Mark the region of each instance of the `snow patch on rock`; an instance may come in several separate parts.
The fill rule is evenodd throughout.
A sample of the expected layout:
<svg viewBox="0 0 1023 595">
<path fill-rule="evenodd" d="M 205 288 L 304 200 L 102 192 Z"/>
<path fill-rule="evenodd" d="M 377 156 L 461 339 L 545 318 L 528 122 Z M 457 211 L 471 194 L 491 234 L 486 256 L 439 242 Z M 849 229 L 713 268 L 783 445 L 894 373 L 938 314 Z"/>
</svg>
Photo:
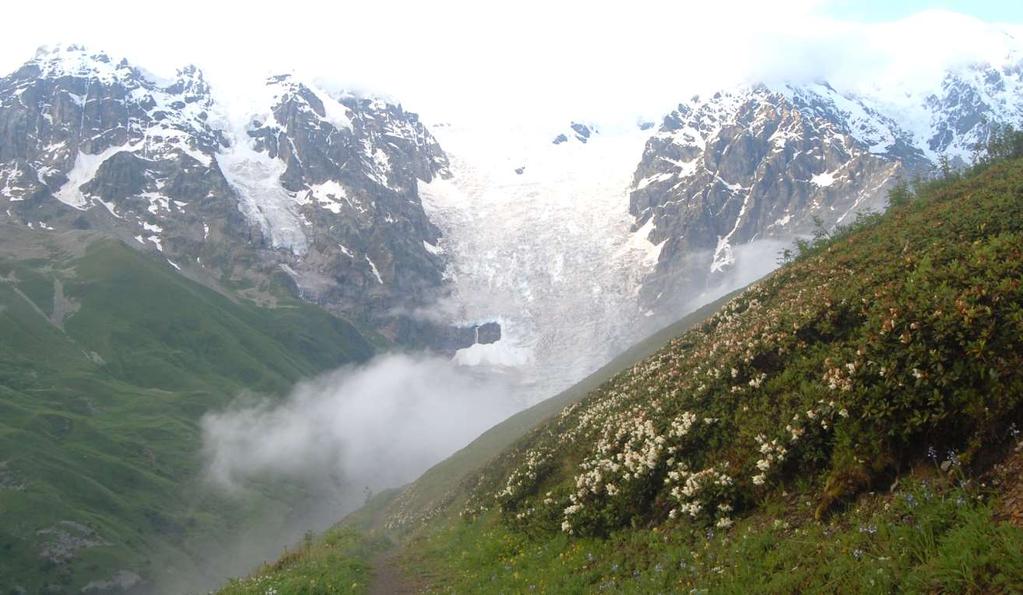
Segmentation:
<svg viewBox="0 0 1023 595">
<path fill-rule="evenodd" d="M 80 210 L 87 208 L 89 201 L 81 191 L 81 187 L 94 179 L 100 166 L 108 159 L 118 153 L 125 151 L 131 151 L 135 148 L 128 144 L 110 147 L 100 153 L 92 155 L 79 150 L 72 170 L 67 174 L 68 181 L 56 192 L 56 198 L 65 204 Z"/>
</svg>

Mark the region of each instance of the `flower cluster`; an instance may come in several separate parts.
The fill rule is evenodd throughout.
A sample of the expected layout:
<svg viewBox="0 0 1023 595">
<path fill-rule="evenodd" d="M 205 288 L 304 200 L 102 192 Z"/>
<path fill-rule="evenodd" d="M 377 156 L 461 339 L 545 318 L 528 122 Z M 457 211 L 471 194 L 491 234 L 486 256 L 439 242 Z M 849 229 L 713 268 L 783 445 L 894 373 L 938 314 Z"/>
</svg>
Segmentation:
<svg viewBox="0 0 1023 595">
<path fill-rule="evenodd" d="M 965 256 L 980 248 L 956 235 L 947 242 L 954 250 L 929 241 L 916 244 L 916 251 L 943 251 L 909 280 L 901 267 L 916 256 L 900 242 L 895 252 L 902 254 L 899 267 L 890 266 L 890 252 L 862 243 L 857 254 L 844 247 L 844 257 L 820 254 L 799 261 L 744 291 L 715 314 L 650 357 L 610 379 L 578 403 L 565 408 L 511 454 L 486 469 L 485 495 L 514 500 L 506 519 L 535 510 L 544 527 L 578 534 L 621 526 L 639 514 L 652 523 L 670 509 L 676 518 L 729 525 L 734 507 L 757 500 L 783 471 L 801 474 L 823 472 L 843 454 L 855 461 L 870 455 L 866 440 L 836 440 L 835 425 L 852 416 L 863 432 L 889 427 L 890 436 L 867 435 L 874 442 L 898 443 L 899 438 L 955 423 L 956 416 L 981 419 L 942 388 L 953 380 L 971 388 L 964 398 L 1011 393 L 1001 389 L 1023 369 L 1018 349 L 992 349 L 996 337 L 1004 348 L 1016 345 L 1019 337 L 996 323 L 1020 292 L 1018 285 L 977 282 L 969 266 L 982 273 L 997 265 L 1019 277 L 1018 245 L 1006 242 L 995 252 L 979 254 L 972 265 Z M 1011 407 L 1015 396 L 987 400 L 984 406 Z"/>
<path fill-rule="evenodd" d="M 626 417 L 617 424 L 604 426 L 594 452 L 579 465 L 581 472 L 575 478 L 575 491 L 569 497 L 570 504 L 564 510 L 564 519 L 561 527 L 564 532 L 573 532 L 573 517 L 585 509 L 587 504 L 598 506 L 604 501 L 624 496 L 623 492 L 629 485 L 650 477 L 658 467 L 667 449 L 667 439 L 657 431 L 651 420 L 641 417 Z"/>
<path fill-rule="evenodd" d="M 552 462 L 552 452 L 545 448 L 529 449 L 526 454 L 524 463 L 513 472 L 508 478 L 504 488 L 498 495 L 498 499 L 504 508 L 509 508 L 511 504 L 517 501 L 519 496 L 535 487 L 542 474 L 549 469 Z"/>
<path fill-rule="evenodd" d="M 668 433 L 669 437 L 678 439 L 686 436 L 694 425 L 698 417 L 694 413 L 686 411 L 681 414 L 680 416 L 673 420 L 669 428 Z"/>
<path fill-rule="evenodd" d="M 734 479 L 726 473 L 727 468 L 723 465 L 704 469 L 695 472 L 690 470 L 685 462 L 678 461 L 665 479 L 665 485 L 669 487 L 669 495 L 679 504 L 669 512 L 669 518 L 675 518 L 680 515 L 687 515 L 694 519 L 704 516 L 715 518 L 720 523 L 726 518 L 729 525 L 731 522 L 728 516 L 733 509 L 731 489 L 734 484 Z"/>
<path fill-rule="evenodd" d="M 751 478 L 753 484 L 759 486 L 764 484 L 771 469 L 775 467 L 783 461 L 788 452 L 786 448 L 780 444 L 777 439 L 768 440 L 764 435 L 758 434 L 755 438 L 760 456 L 755 465 L 759 472 Z"/>
</svg>

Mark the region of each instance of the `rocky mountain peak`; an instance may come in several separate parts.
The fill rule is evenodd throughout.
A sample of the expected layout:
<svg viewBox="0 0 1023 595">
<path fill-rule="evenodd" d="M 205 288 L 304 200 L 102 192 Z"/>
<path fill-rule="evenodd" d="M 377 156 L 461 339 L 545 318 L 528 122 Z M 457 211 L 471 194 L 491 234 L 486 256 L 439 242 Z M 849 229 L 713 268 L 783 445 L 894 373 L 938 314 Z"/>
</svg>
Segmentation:
<svg viewBox="0 0 1023 595">
<path fill-rule="evenodd" d="M 16 72 L 26 78 L 33 77 L 56 79 L 68 77 L 75 78 L 92 79 L 102 83 L 126 82 L 139 77 L 139 73 L 125 60 L 115 62 L 106 52 L 93 52 L 81 45 L 72 44 L 66 45 L 43 46 L 36 51 L 35 56 Z"/>
<path fill-rule="evenodd" d="M 827 226 L 852 220 L 854 213 L 883 206 L 886 189 L 909 167 L 915 167 L 921 159 L 900 128 L 861 100 L 841 94 L 825 82 L 802 85 L 757 83 L 691 98 L 665 117 L 659 130 L 650 138 L 634 177 L 629 208 L 636 220 L 635 227 L 647 229 L 648 239 L 660 247 L 657 270 L 644 288 L 644 299 L 652 305 L 715 283 L 714 277 L 730 269 L 737 261 L 736 248 L 755 240 L 791 238 L 812 232 L 820 220 Z"/>
<path fill-rule="evenodd" d="M 187 65 L 177 70 L 176 81 L 166 89 L 169 93 L 180 95 L 186 103 L 203 102 L 208 108 L 212 103 L 212 92 L 201 69 L 194 65 Z"/>
<path fill-rule="evenodd" d="M 0 218 L 43 229 L 86 227 L 106 230 L 138 248 L 163 255 L 174 268 L 189 269 L 195 277 L 258 287 L 280 282 L 304 298 L 343 314 L 385 319 L 428 303 L 443 291 L 445 260 L 436 246 L 440 233 L 423 211 L 417 184 L 447 174 L 447 156 L 415 114 L 382 100 L 328 92 L 316 84 L 286 73 L 268 78 L 251 117 L 238 119 L 230 104 L 220 103 L 199 67 L 185 66 L 171 81 L 160 81 L 125 62 L 72 45 L 44 49 L 16 72 L 0 80 Z M 399 324 L 390 331 L 395 337 L 423 330 Z"/>
<path fill-rule="evenodd" d="M 557 134 L 551 142 L 556 145 L 568 142 L 573 141 L 585 144 L 591 139 L 591 137 L 599 132 L 596 126 L 592 124 L 586 124 L 572 121 L 564 132 Z"/>
<path fill-rule="evenodd" d="M 842 91 L 824 81 L 747 84 L 687 100 L 665 117 L 657 131 L 649 140 L 631 187 L 630 206 L 636 229 L 642 229 L 650 241 L 661 246 L 657 270 L 643 291 L 649 304 L 709 284 L 735 264 L 737 247 L 768 238 L 786 241 L 812 233 L 817 226 L 828 228 L 851 221 L 856 213 L 885 208 L 887 189 L 899 179 L 928 174 L 944 156 L 959 164 L 968 162 L 976 146 L 986 141 L 993 123 L 1023 120 L 1023 99 L 1018 62 L 1008 66 L 976 65 L 949 71 L 937 90 L 922 96 L 881 91 L 871 94 Z"/>
<path fill-rule="evenodd" d="M 1019 122 L 1023 117 L 1023 62 L 1016 60 L 1001 66 L 986 64 L 973 64 L 948 72 L 942 80 L 939 91 L 927 95 L 922 102 L 930 116 L 928 126 L 921 126 L 922 132 L 919 145 L 932 160 L 941 155 L 945 155 L 960 163 L 970 162 L 978 146 L 986 141 L 990 125 L 994 122 Z"/>
</svg>

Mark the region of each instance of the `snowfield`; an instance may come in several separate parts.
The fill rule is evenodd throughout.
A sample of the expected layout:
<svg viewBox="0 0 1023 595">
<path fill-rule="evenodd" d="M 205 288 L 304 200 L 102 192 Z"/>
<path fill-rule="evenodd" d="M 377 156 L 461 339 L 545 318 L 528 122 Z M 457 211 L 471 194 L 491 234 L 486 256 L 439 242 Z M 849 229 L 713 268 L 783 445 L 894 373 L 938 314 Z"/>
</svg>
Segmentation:
<svg viewBox="0 0 1023 595">
<path fill-rule="evenodd" d="M 452 258 L 450 274 L 456 291 L 448 311 L 465 322 L 502 321 L 502 340 L 492 345 L 476 345 L 455 354 L 456 363 L 514 368 L 521 375 L 527 404 L 549 397 L 599 367 L 642 334 L 636 295 L 645 276 L 653 270 L 660 248 L 648 240 L 649 225 L 633 233 L 634 219 L 628 214 L 628 193 L 634 171 L 650 133 L 635 129 L 593 135 L 586 144 L 574 140 L 555 145 L 550 131 L 513 128 L 503 130 L 445 126 L 431 128 L 451 159 L 452 178 L 419 185 L 427 215 L 445 232 L 439 246 Z"/>
</svg>

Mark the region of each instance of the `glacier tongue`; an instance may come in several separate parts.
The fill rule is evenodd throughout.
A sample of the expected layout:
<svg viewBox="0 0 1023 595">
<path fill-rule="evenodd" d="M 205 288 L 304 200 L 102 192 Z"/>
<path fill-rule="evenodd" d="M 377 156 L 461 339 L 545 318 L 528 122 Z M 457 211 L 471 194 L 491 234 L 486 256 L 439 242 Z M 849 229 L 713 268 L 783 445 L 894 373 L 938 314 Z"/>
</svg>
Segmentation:
<svg viewBox="0 0 1023 595">
<path fill-rule="evenodd" d="M 302 227 L 295 198 L 281 185 L 280 176 L 284 173 L 286 166 L 281 160 L 253 150 L 245 139 L 236 138 L 231 148 L 218 154 L 216 158 L 225 177 L 240 197 L 239 207 L 249 220 L 257 223 L 265 235 L 269 237 L 274 247 L 290 249 L 295 255 L 304 255 L 308 248 L 308 242 Z"/>
<path fill-rule="evenodd" d="M 638 335 L 641 317 L 635 297 L 643 278 L 652 270 L 661 246 L 652 244 L 647 237 L 649 226 L 633 234 L 627 194 L 637 159 L 649 134 L 636 130 L 597 134 L 586 143 L 552 144 L 549 132 L 517 128 L 502 130 L 445 126 L 434 128 L 436 136 L 451 158 L 452 178 L 419 185 L 427 213 L 445 232 L 440 245 L 450 255 L 456 314 L 466 321 L 501 319 L 503 340 L 482 350 L 478 345 L 455 354 L 457 363 L 513 367 L 523 377 L 526 401 L 535 402 L 566 387 L 606 362 Z"/>
</svg>

